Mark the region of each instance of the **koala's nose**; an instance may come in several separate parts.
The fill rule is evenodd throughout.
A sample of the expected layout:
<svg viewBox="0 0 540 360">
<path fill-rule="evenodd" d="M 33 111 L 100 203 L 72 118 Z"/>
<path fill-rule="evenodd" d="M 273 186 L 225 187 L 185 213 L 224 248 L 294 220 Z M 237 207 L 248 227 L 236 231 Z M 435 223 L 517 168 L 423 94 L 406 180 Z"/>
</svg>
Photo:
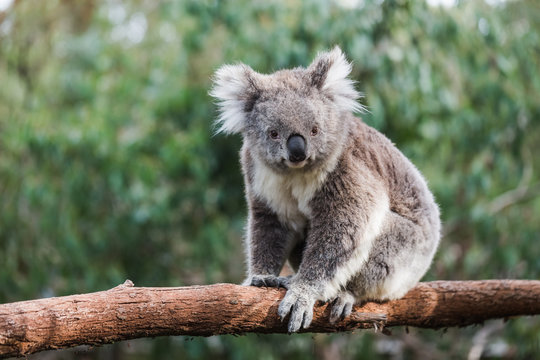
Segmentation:
<svg viewBox="0 0 540 360">
<path fill-rule="evenodd" d="M 300 162 L 306 159 L 306 143 L 304 139 L 301 135 L 291 135 L 287 141 L 287 148 L 289 156 L 289 160 L 292 162 Z"/>
</svg>

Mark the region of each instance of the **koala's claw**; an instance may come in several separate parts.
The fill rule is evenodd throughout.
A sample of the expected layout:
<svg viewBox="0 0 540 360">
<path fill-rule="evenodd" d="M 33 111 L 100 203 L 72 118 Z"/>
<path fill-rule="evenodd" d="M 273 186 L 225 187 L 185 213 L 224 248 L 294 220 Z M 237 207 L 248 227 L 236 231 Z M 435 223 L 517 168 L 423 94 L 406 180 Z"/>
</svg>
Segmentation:
<svg viewBox="0 0 540 360">
<path fill-rule="evenodd" d="M 336 321 L 344 319 L 347 316 L 351 314 L 353 306 L 355 302 L 355 298 L 351 293 L 347 292 L 341 292 L 331 304 L 330 321 L 331 323 L 335 323 Z"/>
<path fill-rule="evenodd" d="M 264 287 L 282 287 L 288 289 L 290 280 L 290 276 L 285 277 L 281 276 L 267 275 L 254 275 L 244 281 L 243 285 L 251 286 Z"/>
<path fill-rule="evenodd" d="M 296 332 L 302 328 L 308 328 L 312 321 L 313 317 L 313 307 L 315 303 L 315 298 L 303 293 L 298 293 L 288 290 L 285 296 L 281 302 L 278 309 L 278 314 L 283 322 L 290 312 L 290 318 L 288 326 L 288 332 L 291 333 Z"/>
</svg>

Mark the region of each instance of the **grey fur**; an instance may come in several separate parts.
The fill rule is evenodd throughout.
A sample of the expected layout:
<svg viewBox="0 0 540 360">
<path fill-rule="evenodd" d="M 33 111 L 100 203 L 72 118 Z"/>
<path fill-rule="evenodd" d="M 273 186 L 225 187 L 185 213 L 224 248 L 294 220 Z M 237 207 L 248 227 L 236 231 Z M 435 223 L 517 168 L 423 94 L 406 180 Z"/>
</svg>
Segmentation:
<svg viewBox="0 0 540 360">
<path fill-rule="evenodd" d="M 246 65 L 225 65 L 216 72 L 212 94 L 220 101 L 221 115 L 218 121 L 220 131 L 243 134 L 241 158 L 249 210 L 246 240 L 248 272 L 244 285 L 287 287 L 287 292 L 278 309 L 279 316 L 283 319 L 290 314 L 288 330 L 294 332 L 310 326 L 315 300 L 332 301 L 331 322 L 350 314 L 353 302 L 396 299 L 401 297 L 420 280 L 429 267 L 440 239 L 439 210 L 423 178 L 411 162 L 383 135 L 353 116 L 353 112 L 361 109 L 352 81 L 347 78 L 351 67 L 338 47 L 330 52 L 320 54 L 308 68 L 282 70 L 270 75 L 258 74 Z M 290 161 L 286 143 L 291 134 L 305 138 L 307 159 L 300 162 Z M 287 259 L 297 273 L 291 277 L 278 277 Z"/>
</svg>

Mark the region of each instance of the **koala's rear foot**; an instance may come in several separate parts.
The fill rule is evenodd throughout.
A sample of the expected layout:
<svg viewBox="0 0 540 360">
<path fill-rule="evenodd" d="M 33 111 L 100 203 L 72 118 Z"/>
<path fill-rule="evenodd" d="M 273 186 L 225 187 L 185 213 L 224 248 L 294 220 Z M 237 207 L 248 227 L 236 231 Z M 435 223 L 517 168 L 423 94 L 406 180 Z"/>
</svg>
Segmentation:
<svg viewBox="0 0 540 360">
<path fill-rule="evenodd" d="M 254 275 L 247 278 L 242 285 L 246 286 L 269 287 L 282 287 L 288 289 L 291 276 L 283 277 L 284 276 L 266 275 Z"/>
<path fill-rule="evenodd" d="M 341 320 L 351 314 L 353 306 L 355 302 L 355 298 L 350 292 L 346 291 L 341 291 L 338 295 L 331 303 L 330 322 L 334 323 L 339 320 Z"/>
</svg>

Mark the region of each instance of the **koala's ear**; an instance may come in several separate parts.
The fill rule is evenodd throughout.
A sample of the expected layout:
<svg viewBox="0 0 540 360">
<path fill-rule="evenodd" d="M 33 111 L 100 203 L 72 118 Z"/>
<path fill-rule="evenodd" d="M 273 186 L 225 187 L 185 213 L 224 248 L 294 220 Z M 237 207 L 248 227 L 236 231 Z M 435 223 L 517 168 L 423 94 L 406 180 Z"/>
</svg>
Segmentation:
<svg viewBox="0 0 540 360">
<path fill-rule="evenodd" d="M 362 112 L 364 108 L 357 100 L 362 97 L 360 93 L 354 89 L 354 81 L 348 78 L 352 68 L 351 64 L 348 62 L 340 48 L 337 45 L 332 51 L 320 53 L 308 68 L 307 71 L 309 84 L 317 88 L 336 103 L 340 109 L 347 111 L 353 111 Z"/>
<path fill-rule="evenodd" d="M 246 113 L 251 111 L 255 102 L 260 95 L 260 90 L 256 83 L 256 78 L 258 74 L 247 65 L 241 64 L 239 65 L 225 65 L 218 69 L 213 78 L 213 87 L 209 94 L 217 99 L 220 113 L 216 123 L 219 127 L 217 132 L 232 133 L 241 133 L 245 126 Z"/>
</svg>

